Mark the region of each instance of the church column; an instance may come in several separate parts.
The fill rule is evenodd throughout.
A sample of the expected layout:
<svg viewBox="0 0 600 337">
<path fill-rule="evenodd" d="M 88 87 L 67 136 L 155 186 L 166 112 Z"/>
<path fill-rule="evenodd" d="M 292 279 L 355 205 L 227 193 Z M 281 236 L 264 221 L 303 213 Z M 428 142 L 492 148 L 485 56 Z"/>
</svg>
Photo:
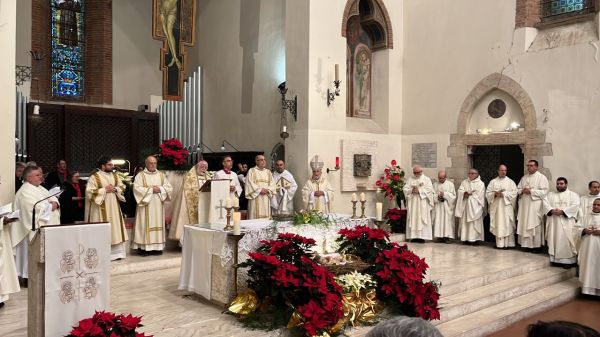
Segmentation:
<svg viewBox="0 0 600 337">
<path fill-rule="evenodd" d="M 16 0 L 2 0 L 0 3 L 0 43 L 3 47 L 5 57 L 0 64 L 0 74 L 4 74 L 0 78 L 0 117 L 2 121 L 0 128 L 0 165 L 0 203 L 4 204 L 12 201 L 14 194 L 14 188 L 15 140 L 15 136 L 16 84 L 15 72 L 16 42 Z"/>
</svg>

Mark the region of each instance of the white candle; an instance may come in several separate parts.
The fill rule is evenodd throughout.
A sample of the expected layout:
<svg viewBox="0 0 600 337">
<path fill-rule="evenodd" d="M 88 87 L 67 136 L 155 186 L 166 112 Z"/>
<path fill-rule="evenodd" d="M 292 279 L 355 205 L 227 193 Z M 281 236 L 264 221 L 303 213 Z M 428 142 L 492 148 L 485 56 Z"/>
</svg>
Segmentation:
<svg viewBox="0 0 600 337">
<path fill-rule="evenodd" d="M 339 64 L 335 64 L 335 81 L 339 81 Z"/>
<path fill-rule="evenodd" d="M 287 127 L 285 124 L 282 128 L 282 132 L 285 132 L 283 133 L 287 132 Z"/>
<path fill-rule="evenodd" d="M 352 199 L 350 200 L 354 201 L 357 201 L 357 194 L 355 193 L 352 194 Z"/>
<path fill-rule="evenodd" d="M 376 220 L 378 221 L 382 221 L 382 213 L 383 203 L 381 202 L 377 202 L 376 205 Z"/>
<path fill-rule="evenodd" d="M 229 197 L 225 199 L 225 207 L 227 208 L 231 208 L 232 206 L 232 202 L 230 198 Z"/>
<path fill-rule="evenodd" d="M 239 208 L 239 198 L 234 198 L 233 201 L 233 207 L 235 208 Z"/>
<path fill-rule="evenodd" d="M 241 233 L 241 213 L 239 212 L 234 212 L 233 215 L 233 234 L 236 235 L 240 235 Z"/>
<path fill-rule="evenodd" d="M 360 195 L 360 200 L 362 201 L 366 201 L 366 196 L 364 192 L 363 191 Z"/>
</svg>

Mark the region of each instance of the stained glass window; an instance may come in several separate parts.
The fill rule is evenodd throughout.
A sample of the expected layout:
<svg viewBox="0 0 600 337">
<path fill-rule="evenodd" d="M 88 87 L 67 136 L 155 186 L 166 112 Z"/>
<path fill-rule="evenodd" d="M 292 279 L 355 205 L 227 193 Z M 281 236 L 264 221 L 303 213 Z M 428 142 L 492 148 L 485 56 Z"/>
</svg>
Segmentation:
<svg viewBox="0 0 600 337">
<path fill-rule="evenodd" d="M 85 13 L 85 0 L 50 0 L 51 4 L 51 45 L 52 49 L 51 58 L 51 84 L 52 94 L 53 98 L 79 100 L 83 98 L 84 94 L 84 85 L 85 77 L 84 73 L 85 33 L 84 19 Z"/>
<path fill-rule="evenodd" d="M 592 0 L 553 0 L 549 1 L 542 1 L 543 16 L 544 18 L 551 17 L 567 15 L 571 15 L 584 14 L 589 12 L 593 12 L 593 8 L 594 8 Z"/>
</svg>

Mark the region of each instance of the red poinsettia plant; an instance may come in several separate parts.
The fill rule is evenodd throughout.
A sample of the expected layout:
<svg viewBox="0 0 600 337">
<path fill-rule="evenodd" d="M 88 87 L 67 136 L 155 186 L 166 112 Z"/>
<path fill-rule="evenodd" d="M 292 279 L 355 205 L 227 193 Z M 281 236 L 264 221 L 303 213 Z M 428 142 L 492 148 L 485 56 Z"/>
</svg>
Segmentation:
<svg viewBox="0 0 600 337">
<path fill-rule="evenodd" d="M 403 195 L 402 189 L 405 183 L 404 179 L 405 173 L 403 169 L 397 164 L 396 160 L 392 160 L 389 166 L 384 169 L 384 173 L 376 181 L 376 185 L 381 192 L 385 193 L 385 196 L 390 200 Z"/>
<path fill-rule="evenodd" d="M 334 280 L 334 275 L 325 268 L 314 262 L 309 255 L 310 248 L 315 245 L 315 240 L 292 234 L 279 234 L 276 240 L 263 241 L 257 251 L 249 254 L 250 259 L 238 266 L 243 267 L 249 267 L 248 276 L 248 285 L 250 289 L 254 290 L 261 304 L 262 310 L 251 315 L 258 316 L 265 314 L 284 316 L 280 323 L 287 324 L 295 313 L 300 315 L 301 327 L 307 336 L 313 336 L 326 332 L 343 317 L 342 288 Z M 273 323 L 278 320 L 272 317 L 265 318 Z"/>
<path fill-rule="evenodd" d="M 136 328 L 141 327 L 141 316 L 133 316 L 130 314 L 115 314 L 110 312 L 100 311 L 96 311 L 92 317 L 81 320 L 71 331 L 67 337 L 151 337 L 153 336 L 142 333 L 136 332 Z"/>
<path fill-rule="evenodd" d="M 364 261 L 373 264 L 380 252 L 391 247 L 388 233 L 381 229 L 373 229 L 367 226 L 357 226 L 351 229 L 346 228 L 339 230 L 338 234 L 341 235 L 335 240 L 340 243 L 338 250 L 338 253 L 355 255 L 359 257 Z"/>
<path fill-rule="evenodd" d="M 427 320 L 440 319 L 440 315 L 438 307 L 439 294 L 438 289 L 438 284 L 432 281 L 426 282 L 424 280 L 428 266 L 425 261 L 408 249 L 406 245 L 401 246 L 393 242 L 393 247 L 387 250 L 381 251 L 375 260 L 374 273 L 378 286 L 378 297 L 383 300 L 390 309 L 401 312 L 406 315 L 413 316 L 417 316 Z"/>
<path fill-rule="evenodd" d="M 160 144 L 159 149 L 159 162 L 163 168 L 170 169 L 176 169 L 180 168 L 187 163 L 187 160 L 189 153 L 183 146 L 180 140 L 176 138 L 172 138 L 164 140 L 162 144 Z"/>
<path fill-rule="evenodd" d="M 399 208 L 391 208 L 386 212 L 385 216 L 389 221 L 389 223 L 391 227 L 394 232 L 403 233 L 405 233 L 406 229 L 406 224 L 404 220 L 402 218 L 406 211 L 405 209 L 404 211 Z"/>
</svg>

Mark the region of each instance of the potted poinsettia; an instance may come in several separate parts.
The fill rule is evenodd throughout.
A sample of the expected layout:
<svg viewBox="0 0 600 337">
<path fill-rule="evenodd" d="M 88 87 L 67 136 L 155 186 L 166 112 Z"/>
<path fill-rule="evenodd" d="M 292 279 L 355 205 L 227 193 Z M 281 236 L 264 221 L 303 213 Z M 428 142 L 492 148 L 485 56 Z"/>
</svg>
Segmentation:
<svg viewBox="0 0 600 337">
<path fill-rule="evenodd" d="M 376 181 L 376 185 L 379 192 L 384 193 L 386 198 L 390 200 L 395 200 L 398 206 L 401 206 L 401 201 L 405 199 L 403 191 L 405 173 L 403 169 L 397 164 L 396 160 L 392 160 L 390 165 L 386 166 L 382 175 Z"/>
<path fill-rule="evenodd" d="M 141 326 L 141 316 L 134 316 L 130 314 L 115 314 L 110 312 L 100 311 L 96 311 L 91 318 L 82 319 L 71 331 L 66 337 L 98 337 L 102 336 L 113 337 L 153 337 L 137 331 L 135 330 Z"/>
</svg>

